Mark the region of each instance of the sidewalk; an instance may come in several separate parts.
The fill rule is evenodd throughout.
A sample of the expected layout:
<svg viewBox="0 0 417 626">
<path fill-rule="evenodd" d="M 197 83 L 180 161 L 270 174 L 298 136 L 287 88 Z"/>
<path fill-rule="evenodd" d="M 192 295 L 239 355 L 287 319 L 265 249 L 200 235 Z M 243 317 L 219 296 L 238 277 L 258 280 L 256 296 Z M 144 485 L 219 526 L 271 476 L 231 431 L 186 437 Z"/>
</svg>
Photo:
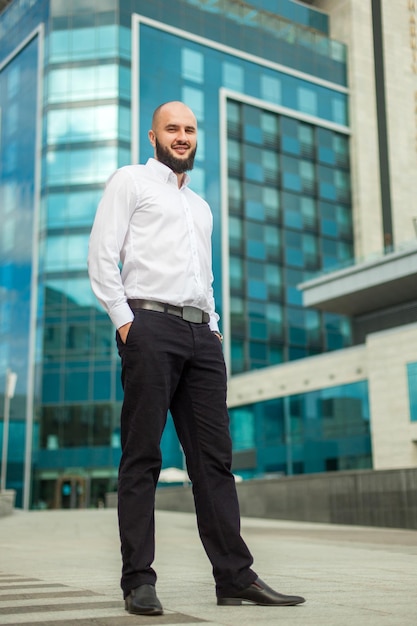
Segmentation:
<svg viewBox="0 0 417 626">
<path fill-rule="evenodd" d="M 125 612 L 119 585 L 120 562 L 116 512 L 113 508 L 97 510 L 26 512 L 17 511 L 11 516 L 0 519 L 0 624 L 9 625 L 76 626 L 193 625 L 214 626 L 417 626 L 417 531 L 395 530 L 277 521 L 248 518 L 242 519 L 242 533 L 255 557 L 255 570 L 268 584 L 283 592 L 304 595 L 307 603 L 294 607 L 217 607 L 210 566 L 199 540 L 193 514 L 157 511 L 157 556 L 155 565 L 159 575 L 157 590 L 166 614 L 159 617 L 130 616 Z"/>
</svg>

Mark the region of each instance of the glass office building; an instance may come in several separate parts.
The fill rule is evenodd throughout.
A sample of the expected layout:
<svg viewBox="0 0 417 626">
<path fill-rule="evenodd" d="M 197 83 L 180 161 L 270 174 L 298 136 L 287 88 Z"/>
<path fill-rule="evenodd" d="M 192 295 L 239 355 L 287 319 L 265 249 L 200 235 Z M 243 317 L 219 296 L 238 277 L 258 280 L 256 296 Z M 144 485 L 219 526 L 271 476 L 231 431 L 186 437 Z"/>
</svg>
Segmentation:
<svg viewBox="0 0 417 626">
<path fill-rule="evenodd" d="M 15 440 L 8 470 L 8 487 L 17 489 L 19 504 L 54 507 L 95 506 L 116 484 L 120 445 L 118 423 L 122 394 L 113 327 L 90 291 L 86 268 L 89 232 L 106 179 L 117 167 L 153 156 L 146 136 L 153 110 L 163 101 L 182 100 L 194 110 L 199 123 L 199 143 L 191 187 L 207 199 L 213 209 L 215 295 L 225 337 L 225 353 L 230 375 L 256 370 L 349 346 L 352 338 L 348 318 L 303 308 L 298 285 L 318 271 L 350 262 L 353 256 L 349 144 L 349 106 L 345 46 L 329 38 L 327 16 L 290 0 L 240 2 L 236 0 L 104 0 L 100 1 L 14 0 L 0 16 L 1 203 L 0 328 L 0 386 L 8 367 L 18 373 L 17 395 L 12 405 L 11 432 Z M 324 391 L 231 409 L 235 450 L 257 449 L 257 461 L 246 477 L 272 471 L 290 473 L 370 466 L 370 444 L 366 383 Z M 182 464 L 181 452 L 170 421 L 163 439 L 164 466 Z M 332 447 L 323 455 L 313 452 L 311 441 Z M 273 462 L 268 445 L 275 446 Z"/>
</svg>

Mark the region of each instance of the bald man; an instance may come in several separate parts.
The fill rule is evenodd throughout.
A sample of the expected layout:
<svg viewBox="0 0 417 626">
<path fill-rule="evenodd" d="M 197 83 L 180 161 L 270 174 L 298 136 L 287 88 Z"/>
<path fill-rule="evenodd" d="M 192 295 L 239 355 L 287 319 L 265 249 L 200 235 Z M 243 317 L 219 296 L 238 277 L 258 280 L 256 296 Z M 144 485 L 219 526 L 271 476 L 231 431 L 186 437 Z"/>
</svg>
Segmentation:
<svg viewBox="0 0 417 626">
<path fill-rule="evenodd" d="M 247 602 L 263 605 L 284 606 L 300 604 L 305 598 L 280 594 L 266 585 L 252 569 L 253 558 L 240 534 L 240 516 L 234 478 L 231 472 L 232 450 L 226 401 L 226 375 L 212 285 L 212 216 L 209 205 L 190 189 L 188 171 L 192 170 L 197 146 L 197 121 L 192 111 L 182 102 L 167 102 L 156 109 L 148 136 L 155 155 L 144 165 L 130 165 L 117 170 L 108 181 L 91 232 L 88 265 L 92 289 L 117 329 L 116 340 L 121 361 L 124 398 L 121 414 L 121 439 L 122 453 L 119 470 L 118 509 L 122 557 L 121 585 L 127 612 L 135 614 L 159 615 L 164 612 L 155 591 L 156 573 L 152 566 L 155 551 L 154 514 L 155 491 L 161 467 L 160 442 L 169 409 L 185 455 L 188 473 L 192 483 L 199 534 L 212 565 L 218 605 L 237 605 Z"/>
</svg>

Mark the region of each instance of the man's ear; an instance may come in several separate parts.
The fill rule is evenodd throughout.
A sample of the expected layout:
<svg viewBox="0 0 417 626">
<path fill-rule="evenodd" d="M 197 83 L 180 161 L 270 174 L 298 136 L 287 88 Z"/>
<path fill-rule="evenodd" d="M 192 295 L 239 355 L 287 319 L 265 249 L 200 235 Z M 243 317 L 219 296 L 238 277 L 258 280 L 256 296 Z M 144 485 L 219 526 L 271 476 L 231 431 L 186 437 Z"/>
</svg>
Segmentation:
<svg viewBox="0 0 417 626">
<path fill-rule="evenodd" d="M 155 147 L 155 134 L 153 130 L 149 130 L 148 135 L 149 140 L 152 146 Z"/>
</svg>

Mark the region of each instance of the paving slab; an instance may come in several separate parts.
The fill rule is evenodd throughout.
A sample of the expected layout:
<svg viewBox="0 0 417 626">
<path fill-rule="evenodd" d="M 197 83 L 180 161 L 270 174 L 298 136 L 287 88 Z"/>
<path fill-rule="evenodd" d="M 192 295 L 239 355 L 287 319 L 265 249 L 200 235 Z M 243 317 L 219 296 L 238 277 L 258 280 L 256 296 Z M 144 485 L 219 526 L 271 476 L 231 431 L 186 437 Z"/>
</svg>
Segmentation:
<svg viewBox="0 0 417 626">
<path fill-rule="evenodd" d="M 416 626 L 417 531 L 304 523 L 248 518 L 242 518 L 242 533 L 255 558 L 254 568 L 267 583 L 281 592 L 305 595 L 307 603 L 294 607 L 260 607 L 247 605 L 238 607 L 220 607 L 216 605 L 211 568 L 199 539 L 194 514 L 157 511 L 156 520 L 157 549 L 155 565 L 158 575 L 157 591 L 165 612 L 163 616 L 133 616 L 125 613 L 119 583 L 121 565 L 116 512 L 115 509 L 16 512 L 0 520 L 0 625 L 84 626 L 186 625 L 225 626 Z"/>
</svg>

